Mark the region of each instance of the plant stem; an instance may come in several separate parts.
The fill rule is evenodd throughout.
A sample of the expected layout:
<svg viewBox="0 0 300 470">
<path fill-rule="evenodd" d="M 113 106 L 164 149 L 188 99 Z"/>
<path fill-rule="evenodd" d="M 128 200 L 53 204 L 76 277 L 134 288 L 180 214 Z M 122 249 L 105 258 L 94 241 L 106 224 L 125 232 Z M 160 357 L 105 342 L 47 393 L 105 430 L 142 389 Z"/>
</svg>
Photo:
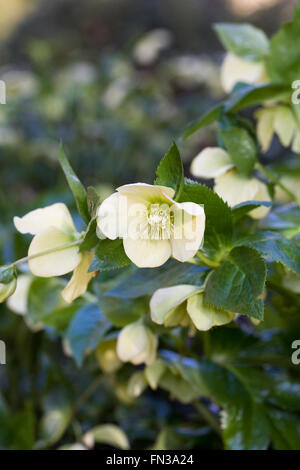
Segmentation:
<svg viewBox="0 0 300 470">
<path fill-rule="evenodd" d="M 206 265 L 210 267 L 215 268 L 219 267 L 219 263 L 212 260 L 208 258 L 199 250 L 197 253 L 198 258 L 200 258 Z"/>
<path fill-rule="evenodd" d="M 258 163 L 256 164 L 257 168 L 274 184 L 275 184 L 281 188 L 285 193 L 289 195 L 290 198 L 294 201 L 300 206 L 300 199 L 296 196 L 281 182 L 279 178 L 272 170 L 268 169 L 265 168 L 262 164 Z"/>
<path fill-rule="evenodd" d="M 64 250 L 64 249 L 71 248 L 69 247 L 80 245 L 82 241 L 82 238 L 78 240 L 74 241 L 67 244 L 40 252 L 30 256 L 24 257 L 12 263 L 9 267 L 16 267 L 16 266 L 24 263 L 31 259 L 32 259 L 49 254 Z"/>
<path fill-rule="evenodd" d="M 197 410 L 201 415 L 207 422 L 216 433 L 221 437 L 222 437 L 222 433 L 218 420 L 212 412 L 200 401 L 194 401 L 193 404 Z"/>
</svg>

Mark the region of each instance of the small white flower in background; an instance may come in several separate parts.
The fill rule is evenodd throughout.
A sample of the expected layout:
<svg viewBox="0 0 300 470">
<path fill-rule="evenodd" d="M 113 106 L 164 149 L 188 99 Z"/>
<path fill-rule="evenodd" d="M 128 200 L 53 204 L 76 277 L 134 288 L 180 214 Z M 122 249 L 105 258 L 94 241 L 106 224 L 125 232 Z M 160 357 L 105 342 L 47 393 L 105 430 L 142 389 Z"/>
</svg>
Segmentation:
<svg viewBox="0 0 300 470">
<path fill-rule="evenodd" d="M 33 280 L 33 276 L 29 274 L 22 274 L 18 276 L 16 289 L 12 296 L 7 300 L 7 305 L 9 309 L 16 313 L 20 315 L 25 315 L 27 312 L 27 302 L 29 289 L 31 284 Z"/>
<path fill-rule="evenodd" d="M 250 84 L 256 85 L 269 82 L 266 71 L 265 66 L 263 62 L 255 62 L 247 60 L 237 56 L 230 52 L 225 55 L 221 68 L 221 83 L 224 90 L 229 94 L 238 82 L 242 82 Z"/>
<path fill-rule="evenodd" d="M 97 222 L 99 231 L 98 236 L 105 236 L 110 239 L 123 238 L 124 249 L 129 259 L 139 267 L 156 267 L 162 265 L 172 256 L 179 261 L 184 262 L 193 257 L 200 247 L 203 239 L 205 227 L 205 214 L 202 206 L 191 202 L 177 203 L 172 199 L 175 193 L 173 188 L 137 183 L 122 186 L 99 206 L 97 214 Z"/>
<path fill-rule="evenodd" d="M 92 254 L 88 252 L 84 253 L 80 253 L 78 245 L 71 246 L 60 250 L 60 248 L 78 240 L 80 235 L 76 230 L 74 223 L 68 209 L 64 203 L 57 203 L 50 206 L 34 210 L 22 217 L 14 217 L 14 224 L 18 231 L 24 234 L 29 233 L 35 235 L 29 247 L 28 254 L 29 258 L 28 262 L 30 270 L 35 276 L 44 277 L 48 277 L 64 275 L 70 272 L 74 271 L 73 276 L 63 291 L 62 294 L 66 302 L 70 303 L 76 298 L 81 295 L 86 291 L 89 280 L 93 277 L 94 273 L 88 273 L 89 264 L 92 258 Z M 38 256 L 38 254 L 51 250 L 55 251 Z"/>
<path fill-rule="evenodd" d="M 172 41 L 172 34 L 167 30 L 161 29 L 157 29 L 145 34 L 140 40 L 139 40 L 135 46 L 133 53 L 134 58 L 139 64 L 144 65 L 150 65 L 155 62 L 159 55 L 162 50 L 167 49 L 171 45 Z"/>
<path fill-rule="evenodd" d="M 180 324 L 187 326 L 190 322 L 197 329 L 201 331 L 206 331 L 215 326 L 223 325 L 232 321 L 235 315 L 229 312 L 221 312 L 204 306 L 203 301 L 203 288 L 198 286 L 188 285 L 183 284 L 171 287 L 158 289 L 153 295 L 150 301 L 151 318 L 156 323 L 167 327 L 176 326 Z"/>
<path fill-rule="evenodd" d="M 276 133 L 281 143 L 284 147 L 288 147 L 291 145 L 292 150 L 297 153 L 300 153 L 300 124 L 297 119 L 291 108 L 286 105 L 278 105 L 274 106 L 267 106 L 256 111 L 255 116 L 257 120 L 257 136 L 263 152 L 267 151 L 270 146 L 274 133 Z"/>
<path fill-rule="evenodd" d="M 0 283 L 0 303 L 4 302 L 7 299 L 14 293 L 17 285 L 17 279 L 15 278 L 14 277 L 11 281 L 5 284 L 6 283 Z"/>
<path fill-rule="evenodd" d="M 190 170 L 193 175 L 200 178 L 215 178 L 214 190 L 223 200 L 227 202 L 229 206 L 234 206 L 247 201 L 253 201 L 270 202 L 271 198 L 268 192 L 267 186 L 258 179 L 251 177 L 243 177 L 237 171 L 227 151 L 217 147 L 208 147 L 201 151 L 192 161 Z M 251 211 L 249 214 L 252 218 L 257 219 L 265 217 L 269 211 L 271 207 L 262 206 Z"/>
<path fill-rule="evenodd" d="M 96 357 L 100 366 L 104 372 L 108 373 L 112 373 L 119 369 L 122 365 L 122 361 L 118 357 L 116 349 L 117 341 L 115 338 L 110 340 L 102 341 L 96 350 Z"/>
<path fill-rule="evenodd" d="M 287 174 L 280 177 L 280 182 L 293 193 L 296 197 L 300 199 L 300 174 L 295 173 L 297 174 Z M 282 190 L 280 186 L 276 185 L 275 190 L 275 198 L 279 203 L 284 204 L 288 203 L 292 201 L 291 197 L 285 192 L 287 191 Z"/>
<path fill-rule="evenodd" d="M 117 340 L 117 353 L 119 358 L 124 362 L 130 362 L 136 365 L 144 363 L 148 365 L 154 362 L 156 355 L 158 340 L 148 327 L 147 327 L 138 321 L 128 325 L 121 330 Z"/>
<path fill-rule="evenodd" d="M 0 70 L 0 79 L 3 80 L 6 85 L 7 100 L 11 99 L 24 98 L 30 98 L 36 94 L 39 90 L 39 85 L 35 75 L 31 71 L 27 70 L 15 69 L 8 70 Z"/>
</svg>

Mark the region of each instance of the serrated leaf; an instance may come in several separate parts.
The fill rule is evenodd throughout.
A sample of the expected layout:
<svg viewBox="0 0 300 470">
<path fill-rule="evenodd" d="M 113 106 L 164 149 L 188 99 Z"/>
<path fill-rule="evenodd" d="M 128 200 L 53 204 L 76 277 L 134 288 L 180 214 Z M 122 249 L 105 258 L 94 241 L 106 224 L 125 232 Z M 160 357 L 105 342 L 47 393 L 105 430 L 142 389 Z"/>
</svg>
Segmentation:
<svg viewBox="0 0 300 470">
<path fill-rule="evenodd" d="M 179 151 L 175 142 L 174 141 L 168 151 L 162 159 L 156 171 L 156 177 L 155 184 L 170 187 L 175 190 L 175 200 L 180 194 L 183 186 L 184 178 L 183 167 Z"/>
<path fill-rule="evenodd" d="M 248 131 L 245 129 L 237 127 L 230 127 L 230 128 L 221 130 L 219 131 L 232 160 L 236 167 L 239 173 L 247 177 L 252 171 L 257 160 L 257 148 L 254 140 Z"/>
<path fill-rule="evenodd" d="M 218 120 L 221 110 L 222 112 L 223 104 L 219 104 L 215 106 L 202 116 L 195 122 L 191 124 L 184 130 L 183 134 L 183 138 L 186 139 L 203 127 L 209 125 Z"/>
<path fill-rule="evenodd" d="M 266 267 L 264 261 L 256 250 L 244 246 L 233 249 L 224 263 L 210 274 L 205 287 L 204 302 L 218 309 L 229 311 L 233 313 L 244 314 L 262 320 L 264 308 L 262 300 L 257 298 L 263 293 L 266 276 Z"/>
<path fill-rule="evenodd" d="M 103 315 L 100 308 L 97 304 L 89 304 L 79 309 L 73 318 L 69 326 L 66 336 L 76 362 L 79 367 L 82 365 L 85 353 L 94 350 L 109 329 L 111 325 Z"/>
<path fill-rule="evenodd" d="M 97 210 L 100 203 L 100 197 L 97 191 L 94 187 L 90 186 L 87 189 L 87 202 L 88 208 L 90 215 L 92 218 L 96 217 Z"/>
<path fill-rule="evenodd" d="M 129 265 L 131 262 L 124 251 L 122 239 L 110 240 L 111 239 L 100 240 L 97 246 L 95 252 L 95 256 L 88 271 L 108 270 L 117 269 Z"/>
<path fill-rule="evenodd" d="M 262 60 L 268 53 L 269 49 L 269 42 L 267 37 L 263 31 L 250 24 L 216 23 L 214 29 L 225 49 L 230 52 L 247 60 L 254 61 Z"/>
<path fill-rule="evenodd" d="M 233 229 L 232 228 L 232 224 L 231 211 L 226 202 L 223 201 L 219 196 L 206 186 L 186 179 L 182 193 L 180 198 L 180 202 L 190 201 L 203 205 L 206 217 L 206 222 L 204 238 L 204 248 L 210 255 L 215 256 L 221 251 L 231 246 Z"/>
<path fill-rule="evenodd" d="M 246 202 L 239 204 L 231 208 L 232 214 L 232 218 L 234 223 L 254 209 L 259 207 L 262 205 L 266 207 L 270 207 L 272 203 L 271 202 L 263 201 L 246 201 Z"/>
<path fill-rule="evenodd" d="M 81 216 L 85 222 L 88 222 L 90 219 L 87 202 L 87 196 L 86 191 L 84 187 L 71 166 L 65 153 L 62 145 L 61 144 L 58 157 L 59 161 L 68 183 L 71 190 L 75 199 L 78 211 Z"/>
<path fill-rule="evenodd" d="M 238 246 L 246 245 L 254 248 L 263 255 L 286 266 L 289 269 L 298 274 L 300 274 L 300 247 L 293 241 L 287 239 L 278 232 L 266 231 L 242 239 L 235 243 Z"/>
<path fill-rule="evenodd" d="M 80 245 L 80 252 L 89 251 L 92 249 L 99 243 L 99 239 L 96 232 L 97 228 L 97 223 L 95 219 L 92 219 L 89 224 L 87 228 L 82 242 Z"/>
</svg>

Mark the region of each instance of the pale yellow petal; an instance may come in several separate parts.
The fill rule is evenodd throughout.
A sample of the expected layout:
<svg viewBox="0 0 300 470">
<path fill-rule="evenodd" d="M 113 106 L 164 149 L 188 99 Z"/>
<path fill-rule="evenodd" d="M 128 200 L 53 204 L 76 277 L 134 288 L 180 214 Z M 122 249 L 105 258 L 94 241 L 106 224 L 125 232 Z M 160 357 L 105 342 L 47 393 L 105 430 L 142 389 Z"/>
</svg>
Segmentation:
<svg viewBox="0 0 300 470">
<path fill-rule="evenodd" d="M 129 259 L 137 266 L 141 268 L 153 267 L 157 267 L 162 265 L 168 260 L 171 255 L 171 245 L 169 240 L 146 240 L 140 239 L 136 240 L 129 238 L 124 238 L 123 243 L 125 252 Z"/>
<path fill-rule="evenodd" d="M 274 125 L 275 111 L 273 107 L 268 108 L 263 108 L 259 110 L 254 114 L 257 120 L 257 136 L 263 152 L 266 152 L 270 146 L 274 133 Z"/>
<path fill-rule="evenodd" d="M 74 270 L 81 261 L 81 255 L 79 252 L 79 246 L 77 245 L 65 249 L 61 249 L 47 254 L 29 259 L 29 268 L 34 275 L 42 277 L 48 277 L 64 275 Z M 30 244 L 28 253 L 29 257 L 35 256 L 39 253 L 61 247 L 73 241 L 73 237 L 62 231 L 55 228 L 50 228 L 35 236 Z"/>
<path fill-rule="evenodd" d="M 190 171 L 194 176 L 201 178 L 214 178 L 224 173 L 235 166 L 233 163 L 228 152 L 218 147 L 207 147 L 198 154 L 193 160 L 191 164 Z"/>
<path fill-rule="evenodd" d="M 71 278 L 67 285 L 63 290 L 61 294 L 64 300 L 68 303 L 72 303 L 75 299 L 79 297 L 86 292 L 89 282 L 95 275 L 95 272 L 88 272 L 89 267 L 93 258 L 93 252 L 83 252 L 82 255 L 81 261 L 75 269 Z"/>
<path fill-rule="evenodd" d="M 201 331 L 206 331 L 210 329 L 214 324 L 213 314 L 213 310 L 203 306 L 203 294 L 201 293 L 192 296 L 188 299 L 187 304 L 187 312 L 196 328 Z"/>
<path fill-rule="evenodd" d="M 145 327 L 137 322 L 133 322 L 135 323 L 130 324 L 123 328 L 118 337 L 117 342 L 117 353 L 119 358 L 124 362 L 131 361 L 137 356 L 141 354 L 147 347 L 148 340 L 147 331 Z"/>
<path fill-rule="evenodd" d="M 221 67 L 221 83 L 224 90 L 229 94 L 238 82 L 242 82 L 250 84 L 257 84 L 262 83 L 267 80 L 266 71 L 263 62 L 258 62 L 248 61 L 242 58 L 237 56 L 230 52 L 228 52 L 225 57 Z"/>
<path fill-rule="evenodd" d="M 149 203 L 154 203 L 158 201 L 163 200 L 165 195 L 171 198 L 173 197 L 175 193 L 174 189 L 165 186 L 153 185 L 142 183 L 136 183 L 134 184 L 128 184 L 117 188 L 117 191 L 121 194 L 126 196 L 130 196 L 136 198 L 136 202 Z"/>
<path fill-rule="evenodd" d="M 39 234 L 49 228 L 54 227 L 67 233 L 71 233 L 76 231 L 72 218 L 66 205 L 62 203 L 57 203 L 53 205 L 31 211 L 21 218 L 19 217 L 14 217 L 14 223 L 17 230 L 22 233 L 29 233 L 33 235 Z"/>
<path fill-rule="evenodd" d="M 254 200 L 255 197 L 258 191 L 258 180 L 254 178 L 246 178 L 239 175 L 236 170 L 232 170 L 221 176 L 219 176 L 215 181 L 214 191 L 225 201 L 230 205 L 228 206 L 234 206 L 244 202 Z"/>
<path fill-rule="evenodd" d="M 151 317 L 154 322 L 158 324 L 164 324 L 166 316 L 170 311 L 174 309 L 182 303 L 189 297 L 199 290 L 199 286 L 187 285 L 179 285 L 171 287 L 162 288 L 155 291 L 151 298 L 150 303 L 150 307 Z"/>
<path fill-rule="evenodd" d="M 280 141 L 284 147 L 288 147 L 291 143 L 293 137 L 296 130 L 296 125 L 294 117 L 292 112 L 290 108 L 286 106 L 278 106 L 275 108 L 274 125 L 274 129 L 278 136 Z"/>
<path fill-rule="evenodd" d="M 271 198 L 268 191 L 267 187 L 265 184 L 258 180 L 258 190 L 255 196 L 254 200 L 264 202 L 271 202 Z M 267 215 L 271 208 L 271 206 L 263 206 L 263 205 L 253 210 L 249 213 L 250 216 L 255 219 L 259 219 L 263 218 Z"/>
<path fill-rule="evenodd" d="M 97 223 L 100 233 L 104 234 L 108 238 L 113 240 L 119 237 L 119 221 L 121 214 L 122 206 L 121 208 L 122 203 L 119 193 L 116 192 L 111 195 L 102 202 L 98 209 L 97 214 Z"/>
</svg>

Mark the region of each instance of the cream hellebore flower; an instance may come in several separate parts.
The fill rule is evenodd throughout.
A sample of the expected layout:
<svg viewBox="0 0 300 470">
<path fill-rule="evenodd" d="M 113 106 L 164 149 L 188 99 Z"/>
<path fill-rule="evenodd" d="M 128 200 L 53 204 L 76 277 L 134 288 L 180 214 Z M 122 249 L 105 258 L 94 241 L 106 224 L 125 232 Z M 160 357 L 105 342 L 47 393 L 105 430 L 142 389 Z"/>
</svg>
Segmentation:
<svg viewBox="0 0 300 470">
<path fill-rule="evenodd" d="M 64 203 L 57 203 L 46 207 L 34 210 L 22 217 L 14 217 L 14 224 L 18 231 L 24 234 L 27 233 L 34 235 L 28 250 L 28 262 L 30 270 L 35 276 L 44 277 L 61 276 L 73 271 L 73 276 L 65 288 L 62 292 L 62 296 L 66 302 L 70 303 L 76 298 L 85 292 L 89 281 L 95 274 L 88 272 L 89 265 L 92 257 L 91 252 L 80 253 L 78 241 L 81 235 L 76 231 L 74 223 L 68 209 Z M 42 256 L 38 254 L 45 252 Z"/>
<path fill-rule="evenodd" d="M 151 330 L 138 321 L 125 326 L 120 333 L 117 340 L 117 356 L 124 362 L 130 362 L 136 365 L 143 363 L 150 364 L 155 360 L 158 341 L 155 335 L 151 331 Z"/>
<path fill-rule="evenodd" d="M 271 143 L 274 133 L 276 133 L 281 143 L 285 147 L 292 145 L 292 150 L 297 153 L 300 153 L 300 125 L 297 120 L 297 119 L 292 110 L 288 105 L 277 105 L 273 106 L 267 106 L 260 109 L 254 114 L 257 120 L 257 136 L 263 152 L 267 151 Z"/>
<path fill-rule="evenodd" d="M 162 265 L 172 256 L 179 261 L 185 262 L 194 256 L 202 243 L 205 226 L 205 214 L 202 206 L 191 202 L 179 203 L 173 200 L 175 192 L 172 188 L 140 183 L 121 186 L 98 207 L 97 222 L 99 231 L 98 236 L 104 235 L 110 239 L 123 238 L 124 249 L 129 259 L 139 267 L 156 267 Z"/>
<path fill-rule="evenodd" d="M 221 312 L 204 306 L 203 301 L 203 288 L 198 286 L 188 285 L 184 284 L 166 288 L 162 288 L 155 291 L 150 301 L 151 318 L 155 323 L 169 327 L 180 325 L 186 326 L 191 323 L 200 331 L 206 331 L 213 327 L 225 324 L 231 322 L 235 315 L 229 312 Z"/>
<path fill-rule="evenodd" d="M 235 167 L 228 152 L 223 149 L 216 147 L 207 147 L 198 154 L 191 163 L 191 173 L 195 176 L 201 178 L 215 178 L 214 190 L 223 200 L 227 202 L 229 206 L 234 206 L 247 201 L 271 201 L 266 185 L 256 178 L 249 178 L 241 176 L 234 167 Z M 271 208 L 262 206 L 251 211 L 249 214 L 252 218 L 257 219 L 265 217 Z"/>
<path fill-rule="evenodd" d="M 256 85 L 264 83 L 269 81 L 266 71 L 264 63 L 260 61 L 256 62 L 247 60 L 237 56 L 230 52 L 225 55 L 221 68 L 221 83 L 224 90 L 228 93 L 230 93 L 234 87 L 236 83 L 241 82 Z"/>
</svg>

